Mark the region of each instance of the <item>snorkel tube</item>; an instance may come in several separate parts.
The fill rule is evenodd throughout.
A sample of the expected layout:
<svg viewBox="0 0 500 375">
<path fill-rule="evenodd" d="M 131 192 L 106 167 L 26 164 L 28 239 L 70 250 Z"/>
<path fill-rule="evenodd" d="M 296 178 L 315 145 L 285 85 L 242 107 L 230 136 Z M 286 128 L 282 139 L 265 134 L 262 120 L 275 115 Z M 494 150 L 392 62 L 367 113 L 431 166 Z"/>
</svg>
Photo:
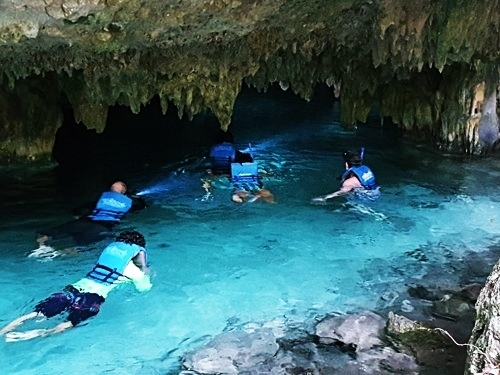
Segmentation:
<svg viewBox="0 0 500 375">
<path fill-rule="evenodd" d="M 364 147 L 361 147 L 360 152 L 360 156 L 362 163 L 364 158 L 364 153 L 365 149 Z"/>
</svg>

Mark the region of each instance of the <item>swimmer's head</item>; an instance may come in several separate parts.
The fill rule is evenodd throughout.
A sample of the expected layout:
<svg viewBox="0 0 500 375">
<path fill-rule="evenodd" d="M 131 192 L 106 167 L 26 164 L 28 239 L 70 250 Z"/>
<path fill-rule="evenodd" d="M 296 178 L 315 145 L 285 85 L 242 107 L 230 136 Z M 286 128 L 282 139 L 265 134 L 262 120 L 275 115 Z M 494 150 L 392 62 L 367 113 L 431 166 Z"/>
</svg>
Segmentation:
<svg viewBox="0 0 500 375">
<path fill-rule="evenodd" d="M 346 163 L 350 166 L 360 166 L 362 163 L 362 158 L 359 152 L 357 151 L 352 151 L 348 150 L 350 151 L 345 151 L 343 154 L 343 158 Z"/>
<path fill-rule="evenodd" d="M 215 143 L 234 143 L 234 138 L 230 130 L 225 130 L 219 129 L 217 134 Z"/>
<path fill-rule="evenodd" d="M 127 188 L 126 184 L 122 181 L 115 181 L 111 186 L 110 190 L 114 192 L 119 192 L 117 193 L 125 194 L 127 190 Z"/>
<path fill-rule="evenodd" d="M 134 244 L 144 248 L 146 247 L 146 241 L 143 235 L 137 231 L 124 231 L 119 234 L 116 238 L 116 242 L 123 242 L 127 244 Z"/>
</svg>

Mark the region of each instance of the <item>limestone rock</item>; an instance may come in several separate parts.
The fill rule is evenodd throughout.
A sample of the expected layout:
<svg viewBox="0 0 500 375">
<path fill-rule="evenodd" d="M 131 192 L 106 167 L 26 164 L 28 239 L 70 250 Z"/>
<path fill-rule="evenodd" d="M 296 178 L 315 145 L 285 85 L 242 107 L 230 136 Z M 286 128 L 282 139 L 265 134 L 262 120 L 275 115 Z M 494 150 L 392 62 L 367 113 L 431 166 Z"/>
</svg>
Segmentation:
<svg viewBox="0 0 500 375">
<path fill-rule="evenodd" d="M 498 334 L 500 331 L 500 311 L 498 307 L 500 304 L 500 260 L 494 267 L 484 286 L 481 291 L 475 306 L 476 312 L 476 321 L 468 345 L 467 360 L 466 364 L 465 375 L 488 374 L 497 374 L 500 367 L 500 338 Z"/>
<path fill-rule="evenodd" d="M 255 368 L 267 358 L 274 356 L 279 348 L 271 329 L 260 329 L 254 332 L 249 333 L 242 331 L 222 333 L 214 338 L 206 347 L 192 353 L 187 354 L 183 360 L 183 365 L 187 371 L 195 371 L 199 374 L 237 374 L 243 371 Z"/>
<path fill-rule="evenodd" d="M 381 344 L 380 338 L 383 333 L 385 321 L 382 317 L 374 313 L 369 311 L 352 315 L 328 317 L 317 324 L 316 329 L 316 335 L 320 337 L 320 341 L 326 343 L 331 343 L 335 341 L 339 341 L 348 344 L 355 345 L 357 351 L 364 351 Z"/>
</svg>

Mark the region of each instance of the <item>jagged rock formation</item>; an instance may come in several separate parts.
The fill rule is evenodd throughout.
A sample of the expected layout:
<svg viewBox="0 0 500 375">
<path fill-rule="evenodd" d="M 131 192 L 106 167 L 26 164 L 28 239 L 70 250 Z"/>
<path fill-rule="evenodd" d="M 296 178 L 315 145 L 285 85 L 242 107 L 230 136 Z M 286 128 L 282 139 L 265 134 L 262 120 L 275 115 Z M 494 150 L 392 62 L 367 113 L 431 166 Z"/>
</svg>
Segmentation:
<svg viewBox="0 0 500 375">
<path fill-rule="evenodd" d="M 56 131 L 62 120 L 62 105 L 69 103 L 74 111 L 76 121 L 100 132 L 105 125 L 108 106 L 116 104 L 126 105 L 136 112 L 154 97 L 159 97 L 164 111 L 173 104 L 181 115 L 193 116 L 207 109 L 215 113 L 223 129 L 229 126 L 234 102 L 243 83 L 264 90 L 274 82 L 306 99 L 311 98 L 315 84 L 326 83 L 341 97 L 341 122 L 346 127 L 365 120 L 375 101 L 379 104 L 383 116 L 389 116 L 400 126 L 428 140 L 438 141 L 442 147 L 475 154 L 495 145 L 499 119 L 495 116 L 488 117 L 486 136 L 488 141 L 480 142 L 478 129 L 481 118 L 480 105 L 489 73 L 498 69 L 500 37 L 500 8 L 498 0 L 412 0 L 206 0 L 1 0 L 0 5 L 0 150 L 3 157 L 30 157 L 50 152 Z"/>
<path fill-rule="evenodd" d="M 500 304 L 500 262 L 497 262 L 478 298 L 476 305 L 476 321 L 468 345 L 468 353 L 465 371 L 465 375 L 488 374 L 498 374 L 500 367 L 500 339 L 498 335 L 500 331 L 500 313 L 498 307 Z"/>
</svg>

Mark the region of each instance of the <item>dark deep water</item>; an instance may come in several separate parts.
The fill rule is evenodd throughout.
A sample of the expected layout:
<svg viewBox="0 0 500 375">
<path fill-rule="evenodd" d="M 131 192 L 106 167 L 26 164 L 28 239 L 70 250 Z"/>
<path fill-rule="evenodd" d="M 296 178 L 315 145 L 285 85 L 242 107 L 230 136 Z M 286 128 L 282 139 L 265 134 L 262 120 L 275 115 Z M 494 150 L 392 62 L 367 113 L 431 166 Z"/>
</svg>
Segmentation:
<svg viewBox="0 0 500 375">
<path fill-rule="evenodd" d="M 48 260 L 26 257 L 37 245 L 34 239 L 36 230 L 72 219 L 71 208 L 95 199 L 116 178 L 124 178 L 132 189 L 142 192 L 152 207 L 127 217 L 122 227 L 140 229 L 148 240 L 154 287 L 149 293 L 137 294 L 130 288 L 112 292 L 100 314 L 88 324 L 58 336 L 19 343 L 0 343 L 0 359 L 4 374 L 47 374 L 66 373 L 70 365 L 74 373 L 117 374 L 174 374 L 179 356 L 206 343 L 213 336 L 225 330 L 251 323 L 296 324 L 333 313 L 341 314 L 368 309 L 382 313 L 392 310 L 405 316 L 403 307 L 410 303 L 415 309 L 405 315 L 426 320 L 422 302 L 408 295 L 408 285 L 461 286 L 485 280 L 498 256 L 499 216 L 498 212 L 500 167 L 497 154 L 486 158 L 472 158 L 441 152 L 428 145 L 413 142 L 389 124 L 382 126 L 376 112 L 353 132 L 342 129 L 338 122 L 338 105 L 327 88 L 320 88 L 310 103 L 278 88 L 261 94 L 245 89 L 236 104 L 231 128 L 237 144 L 243 149 L 250 143 L 265 174 L 264 185 L 273 192 L 278 202 L 236 205 L 229 200 L 231 189 L 227 181 L 215 181 L 213 194 L 207 200 L 201 185 L 207 165 L 206 155 L 219 124 L 211 114 L 178 121 L 174 110 L 163 117 L 154 103 L 137 117 L 124 108 L 113 108 L 106 131 L 100 136 L 79 134 L 91 144 L 92 153 L 76 144 L 62 145 L 59 152 L 73 151 L 73 159 L 81 164 L 67 168 L 57 167 L 55 163 L 0 167 L 0 241 L 3 246 L 0 279 L 4 291 L 0 296 L 0 326 L 32 308 L 33 303 L 83 276 L 98 256 L 98 249 Z M 366 204 L 340 197 L 324 205 L 311 204 L 311 198 L 337 189 L 336 177 L 342 170 L 342 151 L 366 147 L 366 163 L 374 170 L 383 195 L 378 201 Z M 389 306 L 381 306 L 381 296 L 391 293 L 398 296 Z M 457 339 L 466 342 L 468 326 L 464 326 Z"/>
</svg>

